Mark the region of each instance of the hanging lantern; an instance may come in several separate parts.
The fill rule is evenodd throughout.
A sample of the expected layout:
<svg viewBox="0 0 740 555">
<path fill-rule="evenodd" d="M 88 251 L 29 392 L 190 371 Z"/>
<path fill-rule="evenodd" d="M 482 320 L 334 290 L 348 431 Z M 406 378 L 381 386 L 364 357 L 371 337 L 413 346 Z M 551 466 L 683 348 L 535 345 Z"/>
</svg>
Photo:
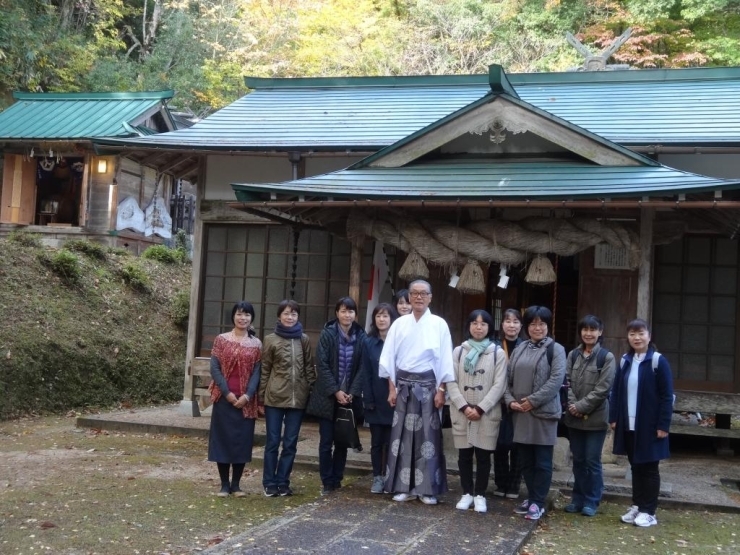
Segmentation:
<svg viewBox="0 0 740 555">
<path fill-rule="evenodd" d="M 533 260 L 525 277 L 526 282 L 536 285 L 543 285 L 555 282 L 557 277 L 551 262 L 546 256 L 540 255 L 538 254 Z"/>
</svg>

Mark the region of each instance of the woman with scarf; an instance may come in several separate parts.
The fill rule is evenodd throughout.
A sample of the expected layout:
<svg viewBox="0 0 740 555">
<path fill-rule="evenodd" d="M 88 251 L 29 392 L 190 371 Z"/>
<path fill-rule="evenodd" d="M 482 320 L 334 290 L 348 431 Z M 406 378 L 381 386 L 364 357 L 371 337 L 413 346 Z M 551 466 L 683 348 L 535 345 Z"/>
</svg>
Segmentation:
<svg viewBox="0 0 740 555">
<path fill-rule="evenodd" d="M 544 306 L 530 306 L 523 315 L 523 324 L 529 339 L 518 346 L 510 356 L 508 371 L 508 382 L 505 397 L 507 405 L 514 413 L 514 439 L 528 496 L 516 509 L 515 513 L 524 515 L 527 520 L 539 520 L 545 513 L 544 506 L 552 480 L 554 446 L 557 441 L 557 427 L 562 411 L 559 394 L 565 375 L 566 358 L 564 348 L 549 336 L 552 324 L 552 312 Z"/>
<path fill-rule="evenodd" d="M 274 333 L 265 337 L 262 359 L 262 368 L 259 391 L 265 405 L 266 440 L 263 464 L 263 485 L 265 495 L 269 497 L 292 495 L 290 476 L 297 449 L 298 437 L 310 390 L 316 378 L 309 338 L 303 332 L 299 320 L 300 308 L 294 300 L 283 300 L 278 306 L 277 312 L 278 320 Z M 282 440 L 282 451 L 277 455 Z"/>
<path fill-rule="evenodd" d="M 329 321 L 321 332 L 317 348 L 317 380 L 310 397 L 307 412 L 319 418 L 319 467 L 322 486 L 321 494 L 326 495 L 341 487 L 347 456 L 347 446 L 334 445 L 334 422 L 336 410 L 339 405 L 352 406 L 354 400 L 359 401 L 353 405 L 358 407 L 362 391 L 362 380 L 360 370 L 361 353 L 365 332 L 355 320 L 357 308 L 355 301 L 349 297 L 343 297 L 338 300 L 335 306 L 335 319 Z"/>
<path fill-rule="evenodd" d="M 456 376 L 456 381 L 447 384 L 451 406 L 452 433 L 455 446 L 459 454 L 458 463 L 463 494 L 455 508 L 467 511 L 473 504 L 476 512 L 484 513 L 488 510 L 485 495 L 489 480 L 492 453 L 496 445 L 501 417 L 501 401 L 506 385 L 506 366 L 507 360 L 505 352 L 492 341 L 496 329 L 491 316 L 486 310 L 474 310 L 469 316 L 467 322 L 468 339 L 453 352 Z M 475 456 L 476 462 L 476 475 L 473 481 L 473 460 Z"/>
<path fill-rule="evenodd" d="M 232 331 L 217 336 L 211 349 L 210 369 L 212 381 L 209 387 L 213 404 L 209 437 L 208 460 L 217 463 L 221 486 L 218 497 L 230 496 L 241 497 L 245 495 L 240 488 L 240 480 L 246 463 L 251 462 L 255 423 L 258 413 L 258 399 L 255 393 L 260 379 L 260 369 L 261 343 L 251 325 L 254 319 L 254 310 L 251 304 L 241 300 L 232 307 L 231 318 L 234 327 Z"/>
</svg>

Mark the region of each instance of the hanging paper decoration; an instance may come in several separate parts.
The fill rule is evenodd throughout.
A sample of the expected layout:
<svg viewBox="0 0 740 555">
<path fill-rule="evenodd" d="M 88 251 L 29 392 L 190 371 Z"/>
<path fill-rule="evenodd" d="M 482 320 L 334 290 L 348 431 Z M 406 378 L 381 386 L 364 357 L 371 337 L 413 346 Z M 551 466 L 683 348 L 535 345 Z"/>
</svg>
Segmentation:
<svg viewBox="0 0 740 555">
<path fill-rule="evenodd" d="M 118 204 L 117 213 L 116 230 L 131 229 L 141 233 L 145 233 L 145 215 L 134 198 L 130 196 L 128 196 Z"/>
<path fill-rule="evenodd" d="M 160 196 L 156 196 L 145 210 L 145 232 L 146 237 L 155 234 L 163 238 L 171 238 L 172 220 L 169 214 L 164 199 Z"/>
</svg>

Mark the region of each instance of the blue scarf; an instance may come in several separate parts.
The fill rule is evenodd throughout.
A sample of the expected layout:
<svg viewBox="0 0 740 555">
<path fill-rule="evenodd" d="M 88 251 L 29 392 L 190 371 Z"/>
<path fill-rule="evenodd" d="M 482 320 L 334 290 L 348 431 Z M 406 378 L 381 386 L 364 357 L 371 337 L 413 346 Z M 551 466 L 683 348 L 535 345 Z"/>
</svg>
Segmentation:
<svg viewBox="0 0 740 555">
<path fill-rule="evenodd" d="M 467 374 L 474 374 L 479 356 L 484 352 L 491 343 L 491 339 L 487 338 L 481 341 L 476 341 L 472 339 L 467 340 L 470 347 L 470 352 L 466 355 L 464 363 L 464 369 Z"/>
<path fill-rule="evenodd" d="M 302 326 L 300 322 L 298 322 L 291 327 L 285 327 L 278 321 L 275 327 L 275 334 L 282 338 L 289 339 L 300 339 L 303 333 Z"/>
</svg>

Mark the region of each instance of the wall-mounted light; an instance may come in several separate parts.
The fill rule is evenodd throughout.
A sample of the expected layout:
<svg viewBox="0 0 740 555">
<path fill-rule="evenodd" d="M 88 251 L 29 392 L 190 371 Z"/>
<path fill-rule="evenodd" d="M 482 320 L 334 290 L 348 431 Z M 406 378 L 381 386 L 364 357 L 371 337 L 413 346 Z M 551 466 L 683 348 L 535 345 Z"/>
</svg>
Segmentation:
<svg viewBox="0 0 740 555">
<path fill-rule="evenodd" d="M 106 173 L 107 171 L 107 160 L 105 159 L 98 159 L 97 168 L 97 172 L 100 173 Z"/>
</svg>

